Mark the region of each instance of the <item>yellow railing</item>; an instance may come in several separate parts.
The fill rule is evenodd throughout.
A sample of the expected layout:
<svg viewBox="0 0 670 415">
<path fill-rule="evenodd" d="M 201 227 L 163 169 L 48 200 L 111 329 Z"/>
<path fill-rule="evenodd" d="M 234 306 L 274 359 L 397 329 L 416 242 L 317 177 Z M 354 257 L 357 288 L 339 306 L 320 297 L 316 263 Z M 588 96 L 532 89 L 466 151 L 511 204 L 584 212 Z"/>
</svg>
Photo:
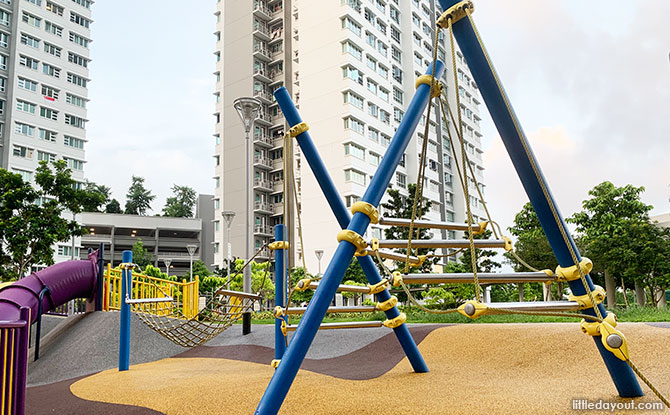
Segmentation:
<svg viewBox="0 0 670 415">
<path fill-rule="evenodd" d="M 172 297 L 174 302 L 161 302 L 142 304 L 131 304 L 131 311 L 140 311 L 158 315 L 172 315 L 173 305 L 177 304 L 180 312 L 187 318 L 193 318 L 198 314 L 199 286 L 199 279 L 197 275 L 190 283 L 184 279 L 180 282 L 166 280 L 132 272 L 131 299 L 138 299 L 161 298 L 167 296 Z M 103 311 L 120 311 L 121 299 L 121 270 L 117 268 L 113 269 L 109 263 L 104 275 L 103 290 Z"/>
</svg>

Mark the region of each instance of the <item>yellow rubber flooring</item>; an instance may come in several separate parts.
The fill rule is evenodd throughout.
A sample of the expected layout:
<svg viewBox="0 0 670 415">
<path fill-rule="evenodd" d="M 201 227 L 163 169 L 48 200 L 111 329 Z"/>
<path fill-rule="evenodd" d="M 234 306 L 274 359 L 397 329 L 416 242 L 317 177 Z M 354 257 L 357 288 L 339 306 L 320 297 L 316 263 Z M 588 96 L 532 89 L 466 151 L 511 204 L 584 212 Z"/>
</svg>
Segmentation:
<svg viewBox="0 0 670 415">
<path fill-rule="evenodd" d="M 470 324 L 439 328 L 428 335 L 419 347 L 431 371 L 423 374 L 413 373 L 406 358 L 381 377 L 360 381 L 345 380 L 303 370 L 299 372 L 279 414 L 422 414 L 554 414 L 613 413 L 602 411 L 581 411 L 572 409 L 572 399 L 581 399 L 630 402 L 619 398 L 592 339 L 580 331 L 577 323 L 560 324 Z M 72 393 L 82 399 L 147 407 L 169 415 L 200 414 L 253 414 L 273 372 L 271 366 L 223 359 L 195 358 L 171 358 L 133 366 L 126 372 L 110 370 L 82 379 L 71 386 Z M 666 396 L 670 395 L 670 329 L 654 327 L 640 323 L 623 323 L 618 326 L 627 337 L 632 359 L 642 371 Z M 666 411 L 616 410 L 616 414 L 670 413 Z M 643 384 L 646 396 L 636 402 L 660 402 Z M 345 355 L 341 363 L 348 363 Z"/>
</svg>

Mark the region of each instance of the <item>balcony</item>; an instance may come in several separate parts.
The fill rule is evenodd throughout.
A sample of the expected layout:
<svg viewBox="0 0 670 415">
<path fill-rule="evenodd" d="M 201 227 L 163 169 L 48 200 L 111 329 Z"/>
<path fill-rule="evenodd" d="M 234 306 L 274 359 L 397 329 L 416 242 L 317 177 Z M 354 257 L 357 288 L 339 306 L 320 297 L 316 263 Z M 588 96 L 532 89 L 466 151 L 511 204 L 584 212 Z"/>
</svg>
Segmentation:
<svg viewBox="0 0 670 415">
<path fill-rule="evenodd" d="M 269 32 L 266 24 L 255 24 L 253 33 L 256 37 L 265 41 L 270 41 L 271 39 L 270 34 Z"/>
<path fill-rule="evenodd" d="M 263 90 L 258 90 L 260 91 L 254 91 L 254 92 L 253 96 L 258 98 L 262 101 L 263 101 L 267 104 L 271 104 L 274 102 L 273 95 L 268 92 Z"/>
<path fill-rule="evenodd" d="M 273 142 L 270 137 L 266 134 L 254 134 L 254 135 L 253 139 L 254 143 L 262 145 L 270 148 L 273 146 Z"/>
<path fill-rule="evenodd" d="M 254 78 L 255 78 L 263 82 L 268 83 L 272 82 L 272 80 L 268 73 L 266 69 L 262 67 L 256 67 L 253 72 Z"/>
<path fill-rule="evenodd" d="M 268 158 L 257 155 L 255 155 L 254 158 L 254 166 L 267 168 L 270 169 L 272 168 L 272 162 L 273 161 Z"/>
<path fill-rule="evenodd" d="M 268 248 L 264 248 L 258 253 L 257 258 L 264 259 L 268 259 L 271 257 L 271 253 L 269 249 Z"/>
<path fill-rule="evenodd" d="M 272 191 L 273 189 L 272 183 L 270 181 L 261 179 L 259 178 L 255 178 L 254 181 L 254 187 L 257 188 L 266 189 L 264 190 Z"/>
<path fill-rule="evenodd" d="M 271 236 L 273 235 L 273 231 L 271 226 L 261 224 L 257 224 L 255 225 L 254 226 L 254 234 L 258 234 L 262 235 Z"/>
<path fill-rule="evenodd" d="M 265 111 L 260 111 L 258 115 L 258 117 L 257 121 L 261 121 L 259 122 L 264 123 L 267 125 L 271 125 L 272 123 L 270 115 Z"/>
<path fill-rule="evenodd" d="M 253 14 L 258 17 L 267 20 L 271 19 L 271 17 L 273 13 L 272 12 L 263 2 L 257 1 L 253 9 Z"/>
<path fill-rule="evenodd" d="M 283 203 L 275 203 L 272 205 L 273 215 L 275 216 L 279 215 L 283 215 L 284 211 L 284 208 Z"/>
<path fill-rule="evenodd" d="M 254 210 L 257 211 L 272 214 L 273 212 L 273 206 L 268 203 L 259 201 L 255 201 L 254 204 Z"/>
<path fill-rule="evenodd" d="M 254 45 L 253 54 L 254 58 L 257 58 L 264 61 L 269 62 L 271 61 L 270 53 L 268 47 L 263 43 L 257 43 Z"/>
<path fill-rule="evenodd" d="M 284 190 L 284 181 L 282 180 L 275 180 L 273 183 L 273 187 L 272 192 L 275 193 L 283 192 Z"/>
</svg>

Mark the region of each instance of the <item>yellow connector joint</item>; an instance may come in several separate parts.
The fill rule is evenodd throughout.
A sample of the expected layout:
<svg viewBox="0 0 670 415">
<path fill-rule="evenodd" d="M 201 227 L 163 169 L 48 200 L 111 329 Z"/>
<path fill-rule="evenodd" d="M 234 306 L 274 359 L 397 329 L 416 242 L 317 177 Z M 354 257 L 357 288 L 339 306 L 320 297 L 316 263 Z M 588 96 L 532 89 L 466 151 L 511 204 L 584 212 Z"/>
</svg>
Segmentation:
<svg viewBox="0 0 670 415">
<path fill-rule="evenodd" d="M 475 319 L 487 313 L 489 307 L 477 301 L 471 300 L 458 307 L 457 311 L 461 314 L 468 318 Z"/>
<path fill-rule="evenodd" d="M 470 0 L 464 0 L 452 6 L 448 9 L 437 19 L 436 24 L 440 28 L 444 29 L 448 27 L 450 20 L 452 25 L 463 18 L 467 16 L 468 12 L 471 13 L 474 11 L 474 3 Z"/>
<path fill-rule="evenodd" d="M 288 134 L 291 137 L 296 137 L 301 134 L 309 130 L 309 126 L 305 122 L 301 122 L 301 123 L 295 125 L 290 128 Z"/>
<path fill-rule="evenodd" d="M 405 323 L 406 319 L 406 314 L 401 312 L 398 316 L 392 319 L 388 319 L 383 322 L 383 326 L 390 328 L 396 328 Z"/>
<path fill-rule="evenodd" d="M 280 306 L 276 306 L 273 313 L 275 318 L 280 319 L 283 317 L 284 313 L 284 309 Z"/>
<path fill-rule="evenodd" d="M 429 74 L 425 74 L 418 77 L 415 82 L 415 88 L 417 88 L 421 85 L 425 84 L 432 87 L 432 91 L 431 98 L 434 98 L 440 96 L 442 91 L 442 84 Z"/>
<path fill-rule="evenodd" d="M 276 241 L 268 245 L 269 250 L 280 250 L 289 249 L 289 242 L 287 241 Z"/>
<path fill-rule="evenodd" d="M 479 228 L 479 230 L 475 231 L 473 231 L 473 235 L 482 235 L 485 231 L 489 222 L 488 221 L 478 222 Z"/>
<path fill-rule="evenodd" d="M 367 202 L 362 201 L 358 201 L 353 204 L 351 208 L 352 215 L 359 212 L 364 214 L 369 217 L 371 223 L 376 224 L 379 222 L 379 211 L 371 204 Z"/>
<path fill-rule="evenodd" d="M 361 235 L 351 230 L 345 229 L 347 230 L 341 230 L 337 235 L 337 242 L 345 241 L 349 242 L 356 247 L 356 251 L 360 253 L 364 252 L 368 245 L 367 243 Z"/>
<path fill-rule="evenodd" d="M 273 359 L 271 362 L 271 367 L 276 369 L 279 365 L 281 361 L 281 359 Z"/>
<path fill-rule="evenodd" d="M 403 276 L 402 275 L 399 271 L 395 271 L 392 275 L 392 284 L 394 287 L 398 287 L 402 285 L 403 280 Z"/>
<path fill-rule="evenodd" d="M 287 335 L 287 327 L 286 320 L 282 320 L 281 326 L 281 330 L 284 337 L 288 336 Z"/>
<path fill-rule="evenodd" d="M 581 309 L 585 309 L 592 308 L 598 304 L 602 303 L 605 300 L 606 296 L 605 290 L 601 287 L 596 285 L 594 290 L 591 291 L 592 297 L 595 304 L 592 303 L 589 295 L 587 294 L 576 296 L 572 294 L 568 297 L 569 301 L 574 301 L 578 303 Z"/>
<path fill-rule="evenodd" d="M 600 336 L 601 334 L 600 329 L 601 323 L 597 321 L 587 321 L 586 319 L 582 319 L 580 326 L 581 330 L 585 333 L 592 336 Z M 618 321 L 616 316 L 613 312 L 608 312 L 607 316 L 603 320 L 613 327 L 616 327 Z"/>
<path fill-rule="evenodd" d="M 618 358 L 624 361 L 628 361 L 630 357 L 625 336 L 619 331 L 607 322 L 602 322 L 600 328 L 601 340 L 605 348 L 614 354 Z"/>
<path fill-rule="evenodd" d="M 383 302 L 380 302 L 376 304 L 375 309 L 381 311 L 387 311 L 397 305 L 398 300 L 396 296 L 391 296 L 389 299 Z"/>
<path fill-rule="evenodd" d="M 368 284 L 369 294 L 377 294 L 387 289 L 389 285 L 389 281 L 385 279 L 383 279 L 383 280 L 373 285 Z"/>
<path fill-rule="evenodd" d="M 585 257 L 583 257 L 579 264 L 581 271 L 574 265 L 569 267 L 565 267 L 558 266 L 555 273 L 558 279 L 564 281 L 571 281 L 580 279 L 582 274 L 586 275 L 593 269 L 593 264 L 591 260 Z"/>
<path fill-rule="evenodd" d="M 299 280 L 295 287 L 296 292 L 297 291 L 305 291 L 309 289 L 312 281 L 310 278 L 306 278 Z"/>
</svg>

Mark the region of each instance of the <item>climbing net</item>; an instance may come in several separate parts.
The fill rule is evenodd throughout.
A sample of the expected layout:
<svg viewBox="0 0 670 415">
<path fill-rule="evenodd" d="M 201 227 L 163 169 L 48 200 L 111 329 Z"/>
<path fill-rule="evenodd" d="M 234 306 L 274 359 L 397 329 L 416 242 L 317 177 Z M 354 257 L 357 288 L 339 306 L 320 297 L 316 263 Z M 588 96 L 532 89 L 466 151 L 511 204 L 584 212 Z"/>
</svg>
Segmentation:
<svg viewBox="0 0 670 415">
<path fill-rule="evenodd" d="M 165 297 L 133 300 L 125 299 L 127 303 L 132 304 L 133 308 L 140 320 L 150 328 L 178 345 L 189 348 L 203 344 L 217 336 L 237 321 L 241 319 L 244 313 L 252 312 L 256 301 L 262 302 L 262 295 L 235 291 L 225 289 L 227 282 L 215 291 L 212 297 L 200 311 L 196 306 L 197 313 L 184 311 L 189 308 L 183 302 L 178 293 L 171 292 L 164 287 L 154 283 L 153 291 L 160 293 Z M 265 244 L 247 261 L 239 272 L 243 271 L 266 246 Z M 265 284 L 264 277 L 261 289 Z"/>
</svg>

